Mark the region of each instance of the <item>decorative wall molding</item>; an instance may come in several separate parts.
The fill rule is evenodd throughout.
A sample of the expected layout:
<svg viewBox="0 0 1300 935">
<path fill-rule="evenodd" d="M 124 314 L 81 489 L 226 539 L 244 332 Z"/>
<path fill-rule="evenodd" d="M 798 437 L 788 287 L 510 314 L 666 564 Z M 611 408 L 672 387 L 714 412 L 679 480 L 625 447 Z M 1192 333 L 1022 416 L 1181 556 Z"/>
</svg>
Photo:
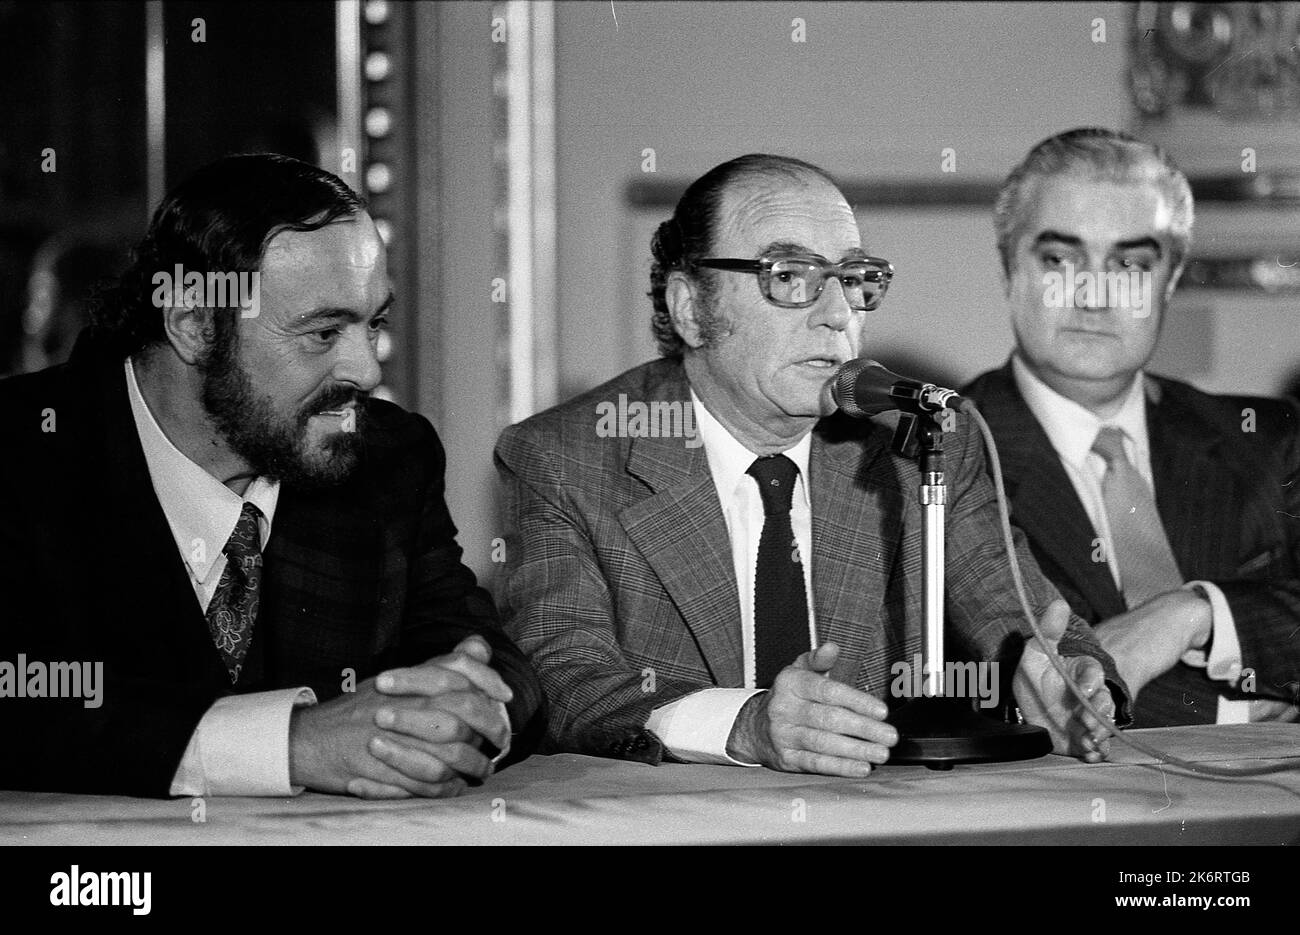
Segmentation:
<svg viewBox="0 0 1300 935">
<path fill-rule="evenodd" d="M 850 204 L 860 206 L 911 208 L 978 206 L 992 206 L 1000 183 L 989 180 L 928 182 L 847 180 L 840 186 Z M 689 184 L 690 180 L 636 178 L 626 188 L 626 203 L 633 208 L 666 208 L 671 211 Z"/>
<path fill-rule="evenodd" d="M 1179 292 L 1189 289 L 1206 289 L 1229 290 L 1237 293 L 1257 292 L 1269 295 L 1300 292 L 1300 246 L 1288 253 L 1276 253 L 1196 258 L 1190 259 L 1179 285 Z"/>
<path fill-rule="evenodd" d="M 1300 115 L 1300 4 L 1288 2 L 1216 3 L 1140 2 L 1133 5 L 1130 38 L 1129 92 L 1139 112 L 1149 117 L 1164 117 L 1180 112 L 1210 113 L 1236 121 L 1293 119 Z"/>
<path fill-rule="evenodd" d="M 557 206 L 556 185 L 554 4 L 548 0 L 499 0 L 491 6 L 494 35 L 509 41 L 493 41 L 493 162 L 497 195 L 492 224 L 496 249 L 494 276 L 505 281 L 503 332 L 499 338 L 499 358 L 507 363 L 508 382 L 504 418 L 509 425 L 557 403 L 557 357 L 556 242 Z"/>
<path fill-rule="evenodd" d="M 842 182 L 841 188 L 850 204 L 860 207 L 909 208 L 992 207 L 1001 182 L 991 180 L 930 182 L 912 181 L 869 181 L 860 179 Z M 1300 171 L 1283 170 L 1270 173 L 1198 176 L 1189 179 L 1197 205 L 1239 205 L 1249 207 L 1277 207 L 1300 206 Z M 689 180 L 636 178 L 628 184 L 625 194 L 626 205 L 635 209 L 672 209 L 689 184 Z"/>
</svg>

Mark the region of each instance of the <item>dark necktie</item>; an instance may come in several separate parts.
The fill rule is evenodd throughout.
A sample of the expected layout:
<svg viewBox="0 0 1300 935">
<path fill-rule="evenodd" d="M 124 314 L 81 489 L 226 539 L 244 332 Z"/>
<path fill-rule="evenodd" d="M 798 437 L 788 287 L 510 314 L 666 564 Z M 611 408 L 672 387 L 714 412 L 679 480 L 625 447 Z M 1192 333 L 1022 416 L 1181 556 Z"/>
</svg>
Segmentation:
<svg viewBox="0 0 1300 935">
<path fill-rule="evenodd" d="M 250 502 L 244 502 L 238 521 L 224 549 L 227 562 L 216 591 L 207 607 L 206 618 L 213 640 L 227 667 L 233 684 L 237 682 L 252 638 L 252 631 L 258 610 L 258 596 L 262 567 L 262 558 L 258 525 L 259 509 Z"/>
<path fill-rule="evenodd" d="M 790 513 L 794 484 L 799 469 L 787 456 L 776 456 L 757 458 L 746 472 L 756 479 L 762 499 L 765 516 L 758 549 L 754 590 L 755 686 L 768 689 L 780 671 L 810 649 L 806 591 L 803 568 L 793 534 Z"/>
<path fill-rule="evenodd" d="M 1102 492 L 1123 593 L 1127 606 L 1132 608 L 1159 594 L 1182 587 L 1184 581 L 1175 561 L 1149 486 L 1125 455 L 1123 430 L 1113 426 L 1103 426 L 1092 447 L 1108 464 L 1102 483 Z"/>
</svg>

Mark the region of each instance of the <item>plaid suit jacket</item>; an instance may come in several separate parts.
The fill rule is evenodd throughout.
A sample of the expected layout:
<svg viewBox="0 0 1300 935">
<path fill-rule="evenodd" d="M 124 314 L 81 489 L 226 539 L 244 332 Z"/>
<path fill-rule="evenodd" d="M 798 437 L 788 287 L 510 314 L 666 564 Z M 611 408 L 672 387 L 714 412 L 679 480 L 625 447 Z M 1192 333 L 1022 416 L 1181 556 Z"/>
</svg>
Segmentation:
<svg viewBox="0 0 1300 935">
<path fill-rule="evenodd" d="M 165 796 L 195 726 L 219 696 L 306 684 L 324 701 L 341 694 L 347 668 L 358 683 L 386 668 L 416 664 L 446 652 L 471 632 L 482 634 L 494 648 L 493 663 L 514 690 L 512 759 L 522 759 L 542 736 L 541 688 L 523 656 L 501 631 L 493 604 L 464 565 L 444 498 L 444 450 L 428 421 L 387 403 L 370 399 L 358 427 L 366 441 L 363 463 L 345 484 L 312 492 L 283 485 L 264 556 L 260 606 L 241 680 L 232 688 L 151 483 L 129 406 L 121 361 L 84 334 L 69 364 L 0 382 L 0 420 L 9 436 L 0 476 L 8 496 L 0 532 L 0 661 L 103 661 L 102 707 L 87 710 L 81 700 L 0 698 L 0 733 L 8 750 L 0 760 L 0 787 Z"/>
<path fill-rule="evenodd" d="M 1174 379 L 1148 378 L 1147 420 L 1157 507 L 1177 563 L 1186 580 L 1210 580 L 1221 588 L 1231 608 L 1241 646 L 1243 667 L 1255 671 L 1254 691 L 1246 694 L 1181 663 L 1148 684 L 1134 704 L 1133 727 L 1214 722 L 1218 696 L 1300 701 L 1300 440 L 1300 419 L 1294 403 L 1268 398 L 1208 395 Z M 1048 437 L 1021 397 L 1009 363 L 976 379 L 963 392 L 977 401 L 997 440 L 1015 523 L 1024 530 L 1040 566 L 1079 615 L 1093 625 L 1127 610 L 1107 565 L 1092 560 L 1096 533 Z"/>
<path fill-rule="evenodd" d="M 743 686 L 739 601 L 725 520 L 702 446 L 689 447 L 681 437 L 600 437 L 598 406 L 620 400 L 690 404 L 688 384 L 680 362 L 661 360 L 642 365 L 573 400 L 505 430 L 494 456 L 506 490 L 507 553 L 497 595 L 507 630 L 529 657 L 541 676 L 552 714 L 545 748 L 658 762 L 666 750 L 644 725 L 652 709 L 704 688 Z M 889 452 L 893 423 L 831 418 L 817 424 L 810 461 L 814 606 L 819 641 L 834 641 L 843 649 L 834 677 L 885 698 L 892 664 L 920 651 L 923 624 L 921 598 L 922 516 L 916 497 L 918 466 Z M 977 438 L 965 424 L 946 442 L 950 494 L 947 527 L 948 648 L 950 657 L 999 661 L 1008 685 L 1025 632 L 997 528 L 995 506 Z M 1113 683 L 1121 684 L 1109 657 L 1094 643 L 1084 622 L 1075 620 L 1061 645 L 1063 654 L 1089 653 L 1101 659 Z M 1041 611 L 1057 594 L 1038 572 L 1021 541 L 1021 557 L 1034 606 Z"/>
</svg>

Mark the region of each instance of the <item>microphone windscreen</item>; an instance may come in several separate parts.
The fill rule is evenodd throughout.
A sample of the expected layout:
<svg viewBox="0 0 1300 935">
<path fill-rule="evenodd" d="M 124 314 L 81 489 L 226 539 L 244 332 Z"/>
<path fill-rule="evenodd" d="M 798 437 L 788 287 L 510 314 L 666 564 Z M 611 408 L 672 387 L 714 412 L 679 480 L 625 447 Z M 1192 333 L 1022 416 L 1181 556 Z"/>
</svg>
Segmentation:
<svg viewBox="0 0 1300 935">
<path fill-rule="evenodd" d="M 863 419 L 898 407 L 890 395 L 894 385 L 904 379 L 872 359 L 858 358 L 843 364 L 833 379 L 832 396 L 837 406 L 850 416 Z"/>
</svg>

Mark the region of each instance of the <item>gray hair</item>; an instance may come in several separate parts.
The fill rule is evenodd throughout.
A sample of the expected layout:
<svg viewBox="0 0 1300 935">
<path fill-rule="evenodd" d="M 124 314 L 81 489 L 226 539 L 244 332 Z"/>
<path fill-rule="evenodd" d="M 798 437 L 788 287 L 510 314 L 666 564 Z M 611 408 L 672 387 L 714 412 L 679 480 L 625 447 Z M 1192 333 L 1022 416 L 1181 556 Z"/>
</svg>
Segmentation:
<svg viewBox="0 0 1300 935">
<path fill-rule="evenodd" d="M 1172 268 L 1177 269 L 1183 262 L 1190 247 L 1193 221 L 1193 198 L 1188 180 L 1162 149 L 1125 133 L 1102 128 L 1089 127 L 1073 129 L 1045 139 L 1032 148 L 1023 161 L 1011 171 L 999 192 L 995 203 L 994 219 L 997 247 L 1005 274 L 1010 275 L 1014 243 L 1022 217 L 1027 181 L 1037 177 L 1073 175 L 1120 183 L 1149 182 L 1156 186 L 1171 206 Z"/>
</svg>

